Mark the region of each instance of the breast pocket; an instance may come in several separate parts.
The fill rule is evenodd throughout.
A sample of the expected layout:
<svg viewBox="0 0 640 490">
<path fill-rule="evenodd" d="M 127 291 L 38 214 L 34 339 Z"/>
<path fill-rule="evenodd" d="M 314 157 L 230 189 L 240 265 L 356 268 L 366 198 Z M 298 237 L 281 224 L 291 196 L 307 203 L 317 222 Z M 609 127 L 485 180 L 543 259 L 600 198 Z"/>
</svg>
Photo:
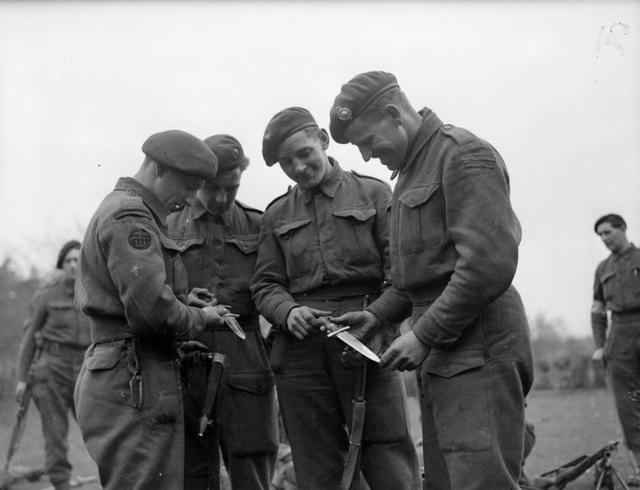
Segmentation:
<svg viewBox="0 0 640 490">
<path fill-rule="evenodd" d="M 615 289 L 615 279 L 616 275 L 615 271 L 610 271 L 605 273 L 604 273 L 601 279 L 602 286 L 603 290 L 603 295 L 606 302 L 610 301 L 614 299 Z"/>
<path fill-rule="evenodd" d="M 309 247 L 313 240 L 310 223 L 311 223 L 311 218 L 300 218 L 280 225 L 274 228 L 274 232 L 277 238 L 283 252 L 286 261 L 287 273 L 290 278 L 295 278 L 305 274 L 308 270 L 312 262 L 307 255 Z"/>
<path fill-rule="evenodd" d="M 444 205 L 439 183 L 431 183 L 407 190 L 399 196 L 399 222 L 400 252 L 404 254 L 412 254 L 427 249 L 440 248 L 445 242 L 445 222 Z"/>
<path fill-rule="evenodd" d="M 340 237 L 341 246 L 345 248 L 341 258 L 345 262 L 347 262 L 352 265 L 366 265 L 380 261 L 377 248 L 373 234 L 376 209 L 373 206 L 369 207 L 349 208 L 332 211 L 332 215 L 336 218 L 336 236 Z"/>
<path fill-rule="evenodd" d="M 228 248 L 231 252 L 229 255 L 229 268 L 232 272 L 232 288 L 235 293 L 244 293 L 248 294 L 249 285 L 254 268 L 256 259 L 259 240 L 259 234 L 248 235 L 230 236 L 224 239 Z"/>
</svg>

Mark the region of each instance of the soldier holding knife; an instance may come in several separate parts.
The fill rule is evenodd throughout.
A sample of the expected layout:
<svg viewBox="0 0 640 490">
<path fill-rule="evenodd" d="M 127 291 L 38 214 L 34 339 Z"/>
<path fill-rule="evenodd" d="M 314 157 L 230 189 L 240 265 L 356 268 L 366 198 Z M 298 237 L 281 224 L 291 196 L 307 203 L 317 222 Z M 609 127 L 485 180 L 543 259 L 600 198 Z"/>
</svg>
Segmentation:
<svg viewBox="0 0 640 490">
<path fill-rule="evenodd" d="M 276 332 L 271 358 L 283 420 L 291 445 L 298 486 L 301 490 L 345 487 L 341 481 L 349 446 L 349 428 L 352 421 L 352 402 L 359 371 L 346 368 L 340 360 L 345 345 L 339 338 L 322 335 L 321 331 L 336 328 L 327 318 L 361 307 L 380 294 L 388 267 L 388 211 L 391 195 L 390 187 L 379 180 L 342 170 L 337 161 L 325 154 L 330 138 L 305 108 L 291 107 L 276 114 L 267 125 L 263 141 L 263 156 L 268 166 L 278 162 L 283 170 L 297 185 L 269 205 L 263 217 L 256 266 L 251 288 L 258 311 L 274 325 Z M 370 362 L 364 394 L 367 400 L 367 416 L 363 427 L 361 473 L 371 489 L 420 489 L 417 457 L 408 429 L 405 392 L 399 372 L 381 370 Z M 360 473 L 356 471 L 352 488 L 360 488 Z M 390 329 L 376 339 L 382 346 L 384 334 L 393 333 Z"/>
</svg>

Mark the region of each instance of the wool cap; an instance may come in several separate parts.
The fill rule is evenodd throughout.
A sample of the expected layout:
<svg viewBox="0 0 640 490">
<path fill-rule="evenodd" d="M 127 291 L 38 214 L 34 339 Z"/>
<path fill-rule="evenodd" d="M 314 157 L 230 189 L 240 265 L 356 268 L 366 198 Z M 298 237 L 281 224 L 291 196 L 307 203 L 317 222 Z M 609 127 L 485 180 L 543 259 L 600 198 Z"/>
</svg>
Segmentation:
<svg viewBox="0 0 640 490">
<path fill-rule="evenodd" d="M 218 165 L 216 156 L 202 140 L 186 132 L 178 130 L 169 130 L 151 135 L 142 145 L 142 152 L 152 160 L 168 168 L 190 175 L 199 177 L 208 180 L 215 177 Z"/>
<path fill-rule="evenodd" d="M 204 140 L 205 144 L 211 149 L 217 158 L 218 164 L 218 173 L 233 170 L 240 167 L 244 170 L 249 165 L 249 160 L 245 155 L 242 146 L 236 138 L 227 134 L 219 134 L 208 137 Z"/>
<path fill-rule="evenodd" d="M 279 112 L 271 118 L 265 130 L 263 140 L 262 151 L 263 157 L 267 165 L 270 166 L 277 162 L 277 156 L 280 145 L 291 135 L 303 129 L 311 127 L 318 127 L 316 121 L 308 110 L 300 107 L 289 107 Z"/>
<path fill-rule="evenodd" d="M 383 94 L 399 86 L 397 80 L 393 74 L 381 71 L 371 71 L 357 75 L 341 87 L 341 91 L 335 99 L 330 112 L 330 132 L 332 137 L 336 142 L 344 144 L 349 142 L 344 136 L 344 132 L 352 122 Z"/>
</svg>

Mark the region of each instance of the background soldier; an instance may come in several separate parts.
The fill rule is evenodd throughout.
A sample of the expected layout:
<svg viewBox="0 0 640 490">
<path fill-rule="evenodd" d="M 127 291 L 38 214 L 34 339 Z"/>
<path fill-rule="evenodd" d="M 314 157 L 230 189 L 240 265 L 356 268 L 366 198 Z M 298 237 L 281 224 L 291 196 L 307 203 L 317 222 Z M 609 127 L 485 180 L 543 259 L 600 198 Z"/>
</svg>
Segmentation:
<svg viewBox="0 0 640 490">
<path fill-rule="evenodd" d="M 134 178 L 121 178 L 114 189 L 102 202 L 89 223 L 81 252 L 80 275 L 76 291 L 76 303 L 91 319 L 92 346 L 88 350 L 76 385 L 75 398 L 79 424 L 89 453 L 97 463 L 103 488 L 115 490 L 145 488 L 175 490 L 183 487 L 184 429 L 182 391 L 175 342 L 194 338 L 207 328 L 222 324 L 226 309 L 208 306 L 201 309 L 187 306 L 187 280 L 177 244 L 167 237 L 165 220 L 168 212 L 191 202 L 206 179 L 215 177 L 216 157 L 202 141 L 185 132 L 173 130 L 151 135 L 141 147 L 146 157 Z"/>
<path fill-rule="evenodd" d="M 217 426 L 209 427 L 205 438 L 198 436 L 198 419 L 201 414 L 207 385 L 206 366 L 187 366 L 189 388 L 185 395 L 185 488 L 194 489 L 218 488 L 220 447 L 234 490 L 269 490 L 278 444 L 274 383 L 256 309 L 250 296 L 249 282 L 254 269 L 262 213 L 235 200 L 242 174 L 250 164 L 240 144 L 234 137 L 225 134 L 212 136 L 204 141 L 218 158 L 218 174 L 199 190 L 194 204 L 168 216 L 170 234 L 184 245 L 185 251 L 182 255 L 189 281 L 189 289 L 204 288 L 218 303 L 230 306 L 247 335 L 244 341 L 226 328 L 220 331 L 204 332 L 198 339 L 210 349 L 226 355 L 224 372 L 218 397 Z M 209 464 L 214 470 L 210 475 Z"/>
<path fill-rule="evenodd" d="M 369 72 L 358 75 L 342 87 L 331 110 L 331 134 L 337 142 L 357 145 L 365 161 L 376 157 L 399 178 L 392 197 L 390 245 L 392 288 L 366 311 L 343 316 L 340 321 L 361 327 L 363 339 L 382 324 L 395 321 L 407 314 L 407 303 L 398 295 L 403 292 L 413 303 L 412 330 L 395 340 L 382 357 L 382 365 L 401 370 L 420 368 L 421 399 L 426 489 L 517 489 L 524 442 L 524 397 L 532 383 L 532 352 L 523 305 L 511 282 L 515 273 L 521 229 L 509 201 L 509 181 L 504 163 L 494 148 L 468 131 L 444 124 L 428 107 L 418 113 L 410 104 L 391 73 Z"/>
<path fill-rule="evenodd" d="M 74 290 L 78 260 L 80 253 L 80 242 L 73 240 L 66 243 L 59 252 L 56 267 L 62 271 L 62 277 L 38 292 L 33 307 L 33 312 L 24 334 L 18 358 L 18 381 L 15 393 L 19 404 L 25 392 L 29 368 L 34 359 L 37 342 L 42 342 L 42 353 L 36 362 L 33 391 L 34 401 L 40 413 L 45 447 L 45 470 L 55 490 L 64 490 L 70 488 L 71 465 L 67 457 L 68 447 L 69 411 L 75 416 L 73 392 L 77 376 L 80 370 L 85 350 L 90 345 L 90 335 L 88 318 L 74 309 Z"/>
<path fill-rule="evenodd" d="M 639 425 L 640 417 L 640 250 L 633 244 L 628 241 L 626 234 L 626 224 L 623 218 L 616 214 L 609 214 L 597 219 L 593 229 L 612 253 L 597 266 L 595 274 L 592 313 L 591 312 L 593 335 L 596 348 L 593 355 L 594 361 L 605 362 L 610 374 L 611 384 L 619 417 L 621 422 L 625 441 L 633 460 L 634 472 L 628 482 L 630 486 L 640 486 L 640 429 Z M 605 344 L 605 338 L 607 330 L 607 310 L 611 312 L 611 327 Z"/>
<path fill-rule="evenodd" d="M 380 293 L 387 264 L 389 187 L 378 180 L 343 171 L 335 160 L 325 155 L 330 139 L 305 108 L 291 107 L 276 114 L 267 125 L 263 141 L 263 155 L 269 167 L 278 161 L 282 169 L 297 185 L 269 205 L 263 218 L 256 268 L 251 288 L 258 310 L 277 328 L 271 358 L 284 425 L 291 445 L 298 487 L 303 490 L 338 488 L 349 444 L 345 423 L 350 427 L 356 371 L 345 368 L 339 360 L 343 347 L 338 339 L 320 335 L 320 316 L 348 311 L 361 306 Z M 372 489 L 415 489 L 420 487 L 416 454 L 408 429 L 404 386 L 398 373 L 383 371 L 372 365 L 369 371 L 366 394 L 367 412 L 362 449 L 362 473 Z"/>
</svg>

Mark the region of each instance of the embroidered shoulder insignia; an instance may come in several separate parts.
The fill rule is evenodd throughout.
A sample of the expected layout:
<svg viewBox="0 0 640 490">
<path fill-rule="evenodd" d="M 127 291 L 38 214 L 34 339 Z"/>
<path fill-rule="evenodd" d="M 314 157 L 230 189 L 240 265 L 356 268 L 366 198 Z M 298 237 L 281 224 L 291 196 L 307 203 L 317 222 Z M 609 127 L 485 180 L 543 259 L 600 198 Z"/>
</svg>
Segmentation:
<svg viewBox="0 0 640 490">
<path fill-rule="evenodd" d="M 139 229 L 131 232 L 128 238 L 129 243 L 134 249 L 141 250 L 145 250 L 149 248 L 151 243 L 151 236 L 147 231 L 143 229 Z"/>
</svg>

